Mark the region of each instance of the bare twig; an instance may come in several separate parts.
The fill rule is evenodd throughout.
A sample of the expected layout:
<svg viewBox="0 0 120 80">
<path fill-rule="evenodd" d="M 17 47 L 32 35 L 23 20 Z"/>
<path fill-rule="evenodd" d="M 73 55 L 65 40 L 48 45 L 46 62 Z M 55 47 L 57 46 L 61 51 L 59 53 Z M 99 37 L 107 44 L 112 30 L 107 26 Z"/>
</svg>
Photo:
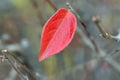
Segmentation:
<svg viewBox="0 0 120 80">
<path fill-rule="evenodd" d="M 79 15 L 75 10 L 76 9 L 73 9 L 71 5 L 69 5 L 71 4 L 67 2 L 66 5 L 76 16 L 78 20 L 78 22 L 81 26 L 82 24 L 82 26 L 85 30 L 87 36 L 90 40 L 94 46 L 96 52 L 97 52 L 98 54 L 99 50 L 96 44 L 92 35 L 88 32 L 86 24 L 82 21 Z"/>
<path fill-rule="evenodd" d="M 20 78 L 21 78 L 21 80 L 29 80 L 29 76 L 28 76 L 27 72 L 30 74 L 30 76 L 34 77 L 35 78 L 36 74 L 31 70 L 29 68 L 27 68 L 27 66 L 25 66 L 25 64 L 22 64 L 22 62 L 15 57 L 14 55 L 9 54 L 9 52 L 7 50 L 2 50 L 1 52 L 2 52 L 2 53 L 5 58 L 6 59 L 8 60 L 8 62 L 11 66 L 18 73 Z M 28 71 L 26 72 L 26 71 Z M 30 80 L 31 80 L 31 79 Z"/>
<path fill-rule="evenodd" d="M 76 16 L 77 18 L 80 22 L 83 27 L 86 27 L 84 23 L 82 22 L 80 17 L 78 13 L 74 10 L 70 4 L 70 3 L 67 2 L 66 5 Z"/>
<path fill-rule="evenodd" d="M 36 13 L 38 17 L 40 24 L 43 25 L 45 21 L 42 15 L 41 14 L 41 10 L 40 12 L 39 6 L 36 0 L 30 0 L 30 1 L 33 6 L 33 7 L 36 11 Z"/>
<path fill-rule="evenodd" d="M 110 54 L 108 54 L 108 56 L 112 56 L 118 54 L 120 52 L 120 48 L 118 49 L 117 49 Z"/>
<path fill-rule="evenodd" d="M 104 31 L 105 30 L 101 27 L 100 23 L 99 18 L 100 17 L 96 16 L 94 17 L 93 17 L 92 21 L 95 23 L 101 34 L 101 36 L 107 39 L 112 40 L 119 42 L 120 42 L 120 33 L 116 36 L 114 36 Z"/>
<path fill-rule="evenodd" d="M 99 47 L 96 45 L 96 43 L 95 44 L 93 38 L 91 38 L 91 34 L 87 31 L 87 28 L 86 25 L 81 21 L 80 17 L 77 13 L 71 6 L 69 3 L 67 3 L 68 8 L 71 9 L 76 14 L 76 16 L 78 16 L 77 18 L 78 18 L 78 19 L 81 24 L 85 29 L 86 30 L 88 38 L 91 40 L 91 42 L 97 50 L 99 50 L 99 55 L 97 57 L 99 57 L 98 59 L 102 59 L 109 63 L 111 65 L 117 70 L 120 72 L 120 65 L 104 52 L 103 50 L 100 49 Z M 120 39 L 117 38 L 117 36 L 113 36 L 108 34 L 106 34 L 106 32 L 100 27 L 100 25 L 98 25 L 98 28 L 100 28 L 100 30 L 103 33 L 103 36 L 104 36 L 111 39 L 113 39 L 117 41 L 120 41 Z M 97 20 L 96 22 L 98 24 Z M 93 19 L 94 20 L 94 19 Z M 82 23 L 83 23 L 83 24 Z M 110 37 L 109 37 L 110 36 Z M 96 58 L 97 59 L 97 58 Z"/>
<path fill-rule="evenodd" d="M 58 8 L 54 5 L 56 4 L 52 4 L 54 3 L 50 0 L 45 0 L 56 12 Z"/>
<path fill-rule="evenodd" d="M 4 56 L 8 58 L 8 61 L 12 67 L 13 68 L 14 68 L 17 73 L 18 73 L 21 80 L 24 80 L 24 75 L 16 68 L 17 67 L 13 65 L 17 63 L 15 63 L 10 59 L 12 58 L 9 58 L 8 54 L 7 56 L 8 52 L 9 51 L 5 50 L 0 51 L 4 54 L 2 55 L 6 55 Z"/>
<path fill-rule="evenodd" d="M 111 58 L 111 56 L 106 55 L 106 53 L 102 50 L 100 50 L 99 58 L 96 58 L 96 57 L 89 61 L 85 63 L 77 65 L 77 66 L 70 68 L 68 68 L 62 71 L 58 74 L 55 75 L 49 78 L 51 79 L 48 80 L 55 80 L 57 76 L 58 77 L 59 76 L 57 75 L 62 76 L 63 74 L 66 75 L 70 73 L 74 73 L 72 72 L 78 71 L 84 69 L 84 65 L 87 65 L 92 64 L 94 68 L 95 66 L 96 65 L 98 60 L 103 59 L 104 60 L 113 67 L 119 72 L 120 72 L 120 67 L 119 63 L 118 63 Z M 117 52 L 119 50 L 118 48 Z"/>
</svg>

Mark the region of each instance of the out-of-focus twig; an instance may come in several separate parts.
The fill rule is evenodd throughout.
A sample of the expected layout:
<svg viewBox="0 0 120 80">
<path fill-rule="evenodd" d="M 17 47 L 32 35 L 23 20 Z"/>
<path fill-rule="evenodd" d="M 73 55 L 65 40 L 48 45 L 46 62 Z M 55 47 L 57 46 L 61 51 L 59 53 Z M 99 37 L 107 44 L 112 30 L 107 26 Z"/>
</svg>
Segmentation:
<svg viewBox="0 0 120 80">
<path fill-rule="evenodd" d="M 90 35 L 88 31 L 87 32 L 87 27 L 85 23 L 81 20 L 81 18 L 77 12 L 76 13 L 75 9 L 72 9 L 74 8 L 70 5 L 71 4 L 67 2 L 66 5 L 75 15 L 77 18 L 79 24 L 82 25 L 83 29 L 84 28 L 87 35 Z"/>
<path fill-rule="evenodd" d="M 110 54 L 108 54 L 108 56 L 112 56 L 118 54 L 120 52 L 120 48 L 118 49 L 117 49 Z"/>
<path fill-rule="evenodd" d="M 8 62 L 11 66 L 18 74 L 21 80 L 31 80 L 30 77 L 32 77 L 35 78 L 36 74 L 31 70 L 29 68 L 27 68 L 27 66 L 25 66 L 25 64 L 22 63 L 22 62 L 20 62 L 20 60 L 19 60 L 14 55 L 9 54 L 9 52 L 7 50 L 2 50 L 1 52 L 2 52 L 3 55 Z M 28 75 L 27 72 L 30 74 Z M 31 75 L 29 76 L 29 75 Z"/>
<path fill-rule="evenodd" d="M 17 73 L 18 73 L 21 80 L 24 80 L 25 78 L 23 74 L 16 68 L 17 67 L 13 65 L 15 64 L 16 66 L 16 63 L 12 63 L 14 62 L 10 59 L 12 58 L 8 58 L 10 56 L 6 55 L 8 54 L 8 51 L 7 50 L 3 50 L 0 52 L 4 53 L 2 54 L 6 56 L 4 57 L 8 57 L 7 58 L 9 63 L 12 67 L 13 68 L 14 68 Z"/>
<path fill-rule="evenodd" d="M 119 63 L 118 63 L 111 58 L 111 56 L 106 55 L 106 53 L 102 50 L 100 50 L 100 52 L 99 57 L 101 58 L 94 58 L 91 60 L 85 63 L 77 65 L 77 66 L 71 68 L 67 68 L 67 69 L 60 72 L 60 73 L 53 76 L 48 80 L 55 80 L 57 76 L 58 78 L 58 75 L 61 76 L 64 74 L 65 75 L 69 74 L 70 73 L 71 73 L 84 69 L 84 65 L 91 64 L 93 68 L 94 66 L 95 68 L 95 64 L 96 65 L 98 60 L 101 59 L 105 60 L 105 61 L 113 67 L 119 72 L 120 72 L 120 67 Z M 119 51 L 120 49 L 116 50 Z"/>
<path fill-rule="evenodd" d="M 78 25 L 80 25 L 84 28 L 83 31 L 84 29 L 84 34 L 86 37 L 87 38 L 88 38 L 90 44 L 92 44 L 93 48 L 92 50 L 96 53 L 99 53 L 99 50 L 97 45 L 94 40 L 94 38 L 88 30 L 87 25 L 85 24 L 86 23 L 82 21 L 80 16 L 79 15 L 72 6 L 68 3 L 66 3 L 66 5 L 76 16 L 78 21 Z M 93 65 L 91 64 L 89 65 L 84 65 L 86 72 L 86 78 L 84 79 L 89 80 L 87 79 L 91 80 L 92 79 L 91 75 L 92 77 L 92 69 L 88 66 Z M 77 27 L 77 32 L 79 30 L 80 31 L 79 27 Z M 86 58 L 87 59 L 88 59 L 87 55 Z M 96 56 L 98 55 L 96 54 L 95 54 Z M 89 46 L 91 45 L 87 45 Z M 80 35 L 81 35 L 81 34 L 80 33 Z M 86 43 L 86 42 L 85 41 L 85 43 Z M 92 47 L 90 47 L 90 48 L 91 48 Z"/>
<path fill-rule="evenodd" d="M 104 60 L 111 65 L 117 70 L 120 72 L 120 65 L 109 56 L 101 49 L 96 45 L 96 42 L 95 44 L 93 38 L 91 38 L 91 34 L 87 31 L 87 28 L 85 24 L 83 25 L 81 20 L 79 16 L 75 10 L 73 9 L 69 3 L 67 3 L 68 8 L 70 8 L 78 17 L 79 22 L 80 22 L 85 29 L 87 33 L 87 35 L 91 41 L 91 42 L 98 51 L 99 49 L 99 53 L 98 57 L 97 55 L 98 59 L 103 59 Z M 104 35 L 106 35 L 105 31 L 102 30 L 104 29 L 100 29 L 101 33 L 102 31 Z M 116 40 L 116 36 L 109 36 L 111 37 L 115 40 Z M 118 38 L 117 41 L 119 40 Z M 97 58 L 96 57 L 96 59 L 97 59 Z"/>
<path fill-rule="evenodd" d="M 36 11 L 36 13 L 38 17 L 40 24 L 43 25 L 45 21 L 40 11 L 39 6 L 36 0 L 30 0 L 31 3 Z"/>
<path fill-rule="evenodd" d="M 95 23 L 101 34 L 101 36 L 107 39 L 112 40 L 119 42 L 120 42 L 120 33 L 116 36 L 114 36 L 104 31 L 105 30 L 101 27 L 99 18 L 100 17 L 97 16 L 93 17 L 92 21 Z"/>
<path fill-rule="evenodd" d="M 56 12 L 58 8 L 54 5 L 56 4 L 53 4 L 53 2 L 49 0 L 45 0 Z"/>
</svg>

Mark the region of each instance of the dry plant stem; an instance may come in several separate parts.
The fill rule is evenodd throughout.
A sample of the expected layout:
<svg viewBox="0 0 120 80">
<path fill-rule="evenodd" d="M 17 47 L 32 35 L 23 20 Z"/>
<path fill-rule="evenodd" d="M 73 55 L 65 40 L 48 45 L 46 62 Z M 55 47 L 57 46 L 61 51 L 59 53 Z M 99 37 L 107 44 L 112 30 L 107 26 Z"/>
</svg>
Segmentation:
<svg viewBox="0 0 120 80">
<path fill-rule="evenodd" d="M 12 68 L 16 69 L 15 70 L 19 75 L 21 79 L 25 80 L 29 80 L 29 78 L 27 74 L 25 74 L 21 71 L 22 69 L 25 70 L 31 74 L 31 76 L 35 78 L 36 77 L 36 73 L 34 72 L 25 65 L 18 59 L 17 60 L 16 56 L 12 55 L 11 56 L 7 50 L 3 50 L 0 52 L 2 52 L 4 57 L 6 58 L 4 59 L 7 59 L 9 64 L 13 67 Z"/>
<path fill-rule="evenodd" d="M 85 29 L 87 33 L 87 35 L 91 41 L 91 42 L 97 50 L 97 52 L 98 50 L 100 54 L 96 57 L 100 57 L 98 58 L 96 58 L 96 60 L 100 58 L 100 59 L 104 59 L 107 63 L 108 61 L 108 64 L 112 65 L 114 68 L 120 72 L 120 65 L 110 57 L 111 56 L 106 55 L 106 53 L 97 46 L 93 39 L 92 37 L 91 39 L 91 34 L 87 31 L 87 27 L 86 26 L 81 20 L 79 16 L 75 10 L 73 9 L 69 3 L 65 4 L 69 7 L 68 8 L 72 10 L 76 15 L 77 17 L 78 15 L 78 19 L 79 21 Z M 102 31 L 104 35 L 107 35 L 107 37 L 109 36 L 105 33 L 106 32 L 102 30 L 104 29 L 100 29 L 101 33 Z M 108 35 L 112 38 L 115 36 L 112 36 Z M 114 38 L 115 40 L 117 39 L 115 38 Z"/>
<path fill-rule="evenodd" d="M 65 75 L 71 73 L 75 72 L 73 71 L 77 71 L 83 69 L 84 69 L 84 65 L 89 64 L 94 64 L 95 66 L 95 64 L 99 59 L 104 59 L 107 63 L 108 61 L 108 65 L 109 64 L 115 68 L 119 73 L 120 71 L 120 67 L 119 63 L 118 63 L 111 58 L 111 56 L 106 55 L 106 53 L 102 50 L 100 50 L 100 56 L 99 54 L 100 58 L 94 58 L 91 60 L 85 63 L 81 64 L 79 64 L 71 69 L 72 68 L 69 68 L 60 72 L 60 73 L 53 76 L 48 80 L 52 80 L 56 79 L 57 75 L 62 76 L 64 74 Z M 104 57 L 105 58 L 103 58 L 103 57 Z"/>
<path fill-rule="evenodd" d="M 86 31 L 86 34 L 89 35 L 89 32 L 87 32 L 87 28 L 85 24 L 81 19 L 78 13 L 74 10 L 70 4 L 70 3 L 67 2 L 66 5 L 76 16 L 78 20 L 78 23 L 83 26 L 83 27 Z"/>
<path fill-rule="evenodd" d="M 92 19 L 94 23 L 95 23 L 101 34 L 101 36 L 107 39 L 115 41 L 120 42 L 120 38 L 118 38 L 104 31 L 105 30 L 101 27 L 100 22 L 98 17 L 93 17 L 93 19 Z"/>
<path fill-rule="evenodd" d="M 17 59 L 14 55 L 10 56 L 12 57 L 19 63 L 22 68 L 23 68 L 31 74 L 32 74 L 34 78 L 36 75 L 34 72 L 35 71 L 33 71 L 26 66 L 25 64 L 21 63 L 21 61 Z"/>
<path fill-rule="evenodd" d="M 56 12 L 58 8 L 54 5 L 52 1 L 48 0 L 45 0 Z"/>
<path fill-rule="evenodd" d="M 73 9 L 71 5 L 67 2 L 66 5 L 76 16 L 78 20 L 79 24 L 83 26 L 86 32 L 86 34 L 91 41 L 94 46 L 96 52 L 97 52 L 98 54 L 99 50 L 94 40 L 92 35 L 88 32 L 86 24 L 82 21 L 78 13 Z"/>
<path fill-rule="evenodd" d="M 13 67 L 11 68 L 15 68 L 13 69 L 18 73 L 21 80 L 25 80 L 25 78 L 23 74 L 15 67 L 13 61 L 12 62 L 11 57 L 10 59 L 8 55 L 7 54 L 9 53 L 7 52 L 9 51 L 5 50 L 0 51 L 4 54 L 2 55 L 6 55 L 4 56 L 7 57 L 8 61 L 8 63 Z"/>
<path fill-rule="evenodd" d="M 120 52 L 120 48 L 118 49 L 117 49 L 110 54 L 108 54 L 108 56 L 112 56 L 118 54 Z"/>
<path fill-rule="evenodd" d="M 15 56 L 11 54 L 10 54 L 8 50 L 1 50 L 0 59 L 1 62 L 6 62 L 4 61 L 8 62 L 8 63 L 19 75 L 20 79 L 25 80 L 29 80 L 29 76 L 28 75 L 32 76 L 34 78 L 38 77 L 39 75 L 40 77 L 39 73 L 34 72 L 33 70 L 28 67 L 22 62 L 20 61 L 22 60 L 20 60 Z M 24 70 L 26 71 L 23 71 Z M 23 73 L 24 72 L 26 73 Z M 27 74 L 28 73 L 30 74 Z"/>
<path fill-rule="evenodd" d="M 42 16 L 40 11 L 39 6 L 36 0 L 30 0 L 31 3 L 36 11 L 36 13 L 40 22 L 41 25 L 44 25 L 45 20 L 44 20 L 43 16 Z"/>
<path fill-rule="evenodd" d="M 96 51 L 94 52 L 99 53 L 99 50 L 94 40 L 92 35 L 91 35 L 87 29 L 87 28 L 86 24 L 82 21 L 79 15 L 72 7 L 69 3 L 66 3 L 67 7 L 76 15 L 79 25 L 83 25 L 82 26 L 84 29 L 86 33 L 86 36 L 89 38 L 90 42 L 93 46 L 93 51 Z M 85 70 L 86 72 L 86 76 L 85 80 L 89 80 L 87 79 L 91 80 L 92 78 L 92 72 L 91 74 L 92 70 L 93 69 L 88 68 L 89 66 L 88 65 L 84 65 Z M 77 30 L 79 28 L 78 26 Z M 80 33 L 80 35 L 81 35 L 81 34 Z M 97 55 L 96 54 L 96 56 L 97 56 Z M 87 58 L 86 57 L 86 59 L 87 59 Z M 96 59 L 96 61 L 97 61 L 97 60 Z"/>
</svg>

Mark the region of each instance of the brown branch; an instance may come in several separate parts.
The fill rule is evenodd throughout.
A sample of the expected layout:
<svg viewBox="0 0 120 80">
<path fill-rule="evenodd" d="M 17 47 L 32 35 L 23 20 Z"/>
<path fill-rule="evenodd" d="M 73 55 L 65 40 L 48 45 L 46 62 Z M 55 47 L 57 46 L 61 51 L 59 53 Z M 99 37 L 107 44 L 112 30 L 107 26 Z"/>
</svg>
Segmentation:
<svg viewBox="0 0 120 80">
<path fill-rule="evenodd" d="M 75 10 L 76 9 L 73 9 L 71 5 L 68 3 L 66 3 L 66 5 L 76 16 L 78 20 L 78 22 L 81 26 L 82 25 L 86 32 L 86 34 L 91 41 L 94 46 L 96 52 L 99 52 L 99 50 L 94 40 L 92 35 L 91 35 L 87 29 L 87 28 L 86 24 L 82 21 L 79 15 Z"/>
<path fill-rule="evenodd" d="M 28 68 L 25 64 L 22 63 L 16 56 L 10 54 L 8 51 L 8 50 L 3 50 L 1 52 L 4 57 L 4 59 L 10 64 L 11 67 L 19 74 L 19 76 L 21 78 L 21 80 L 29 80 L 29 77 L 31 76 L 32 77 L 35 78 L 36 77 L 36 73 L 32 71 L 30 68 Z M 22 70 L 24 70 L 25 73 L 26 73 L 25 75 Z M 29 75 L 27 74 L 28 71 Z M 31 75 L 29 76 L 29 75 Z"/>
<path fill-rule="evenodd" d="M 40 12 L 39 6 L 36 0 L 30 0 L 30 1 L 32 5 L 36 11 L 36 13 L 38 17 L 39 21 L 41 25 L 44 25 L 45 20 L 44 19 L 42 15 L 41 14 L 41 10 Z"/>
<path fill-rule="evenodd" d="M 56 12 L 58 8 L 56 7 L 54 3 L 50 0 L 45 0 Z"/>
<path fill-rule="evenodd" d="M 15 69 L 14 70 L 18 73 L 21 80 L 24 80 L 25 78 L 25 76 L 15 67 L 17 66 L 14 66 L 14 64 L 10 58 L 9 59 L 7 53 L 8 55 L 8 51 L 7 50 L 3 50 L 1 51 L 3 55 L 5 55 L 6 58 L 7 56 L 8 62 L 12 67 L 13 68 Z M 15 62 L 15 64 L 16 64 L 16 63 Z"/>
<path fill-rule="evenodd" d="M 120 52 L 120 48 L 117 49 L 111 53 L 109 54 L 108 55 L 108 56 L 112 56 L 118 54 Z"/>
<path fill-rule="evenodd" d="M 87 29 L 86 25 L 83 25 L 79 15 L 77 13 L 71 6 L 68 2 L 67 4 L 68 8 L 71 8 L 69 9 L 73 11 L 73 14 L 74 12 L 76 16 L 79 16 L 77 17 L 79 21 L 85 29 L 87 33 L 88 38 L 92 41 L 91 42 L 98 51 L 99 49 L 99 53 L 97 57 L 99 57 L 95 59 L 103 59 L 117 70 L 120 72 L 120 65 L 115 61 L 110 57 L 112 56 L 109 56 L 102 50 L 96 45 L 96 42 L 95 44 L 93 38 L 91 38 L 91 34 L 87 31 Z M 101 33 L 102 31 L 105 36 L 106 34 L 104 33 L 106 32 L 102 30 L 104 29 L 100 29 Z M 116 41 L 116 38 L 115 36 L 109 36 L 111 37 L 115 39 Z M 120 40 L 120 39 L 117 39 L 118 40 Z M 114 37 L 115 37 L 115 38 L 114 38 Z"/>
<path fill-rule="evenodd" d="M 84 69 L 84 66 L 87 65 L 91 64 L 95 66 L 93 66 L 94 68 L 97 63 L 98 60 L 99 62 L 99 59 L 104 59 L 107 63 L 108 61 L 108 65 L 109 64 L 115 68 L 115 69 L 119 71 L 117 72 L 120 72 L 120 67 L 119 63 L 118 63 L 111 58 L 111 56 L 106 55 L 106 53 L 102 50 L 100 50 L 100 55 L 99 53 L 100 58 L 96 58 L 96 57 L 91 60 L 87 62 L 82 64 L 78 64 L 77 66 L 70 68 L 66 68 L 68 69 L 63 70 L 59 73 L 54 75 L 55 76 L 50 77 L 49 80 L 55 80 L 57 76 L 58 77 L 64 75 L 66 75 L 70 73 L 72 73 L 76 71 Z M 120 49 L 117 50 L 117 51 L 118 52 Z"/>
<path fill-rule="evenodd" d="M 99 31 L 101 34 L 101 36 L 107 39 L 115 41 L 120 42 L 120 37 L 114 36 L 104 31 L 105 30 L 101 27 L 99 18 L 100 17 L 97 16 L 93 17 L 92 21 L 94 22 L 99 30 Z M 120 35 L 119 33 L 118 35 Z"/>
</svg>

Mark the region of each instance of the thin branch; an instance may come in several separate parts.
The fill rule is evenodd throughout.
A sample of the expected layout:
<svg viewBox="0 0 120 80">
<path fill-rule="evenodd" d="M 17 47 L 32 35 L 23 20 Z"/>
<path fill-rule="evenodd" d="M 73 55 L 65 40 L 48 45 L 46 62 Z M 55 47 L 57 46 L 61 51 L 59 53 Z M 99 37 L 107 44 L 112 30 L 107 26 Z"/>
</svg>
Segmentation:
<svg viewBox="0 0 120 80">
<path fill-rule="evenodd" d="M 41 10 L 40 12 L 39 6 L 36 0 L 30 0 L 31 3 L 33 7 L 36 11 L 36 13 L 38 17 L 40 24 L 43 25 L 45 21 L 44 17 L 41 15 Z"/>
<path fill-rule="evenodd" d="M 111 65 L 117 70 L 120 72 L 120 65 L 109 56 L 102 50 L 96 45 L 96 42 L 95 44 L 93 38 L 91 38 L 91 34 L 87 31 L 87 28 L 85 24 L 83 26 L 82 22 L 83 23 L 80 18 L 80 17 L 77 13 L 71 6 L 68 2 L 67 4 L 68 8 L 72 10 L 76 15 L 77 17 L 78 15 L 78 19 L 79 21 L 85 29 L 87 33 L 88 38 L 90 39 L 92 44 L 93 44 L 95 48 L 99 50 L 99 55 L 96 57 L 99 57 L 99 59 L 103 59 Z M 114 39 L 115 41 L 117 39 L 117 41 L 119 41 L 120 39 L 118 39 L 115 37 L 117 36 L 113 36 L 105 34 L 107 33 L 99 26 L 101 25 L 98 25 L 98 28 L 101 28 L 99 29 L 103 34 L 103 36 L 107 36 L 108 39 L 109 37 L 110 36 L 110 38 Z M 97 20 L 96 23 L 98 24 Z M 94 20 L 94 19 L 93 18 L 93 20 Z"/>
<path fill-rule="evenodd" d="M 100 17 L 97 16 L 93 17 L 92 21 L 95 23 L 100 32 L 102 37 L 106 38 L 106 39 L 115 41 L 120 42 L 120 33 L 116 36 L 114 36 L 104 31 L 105 30 L 101 27 L 99 18 Z"/>
<path fill-rule="evenodd" d="M 79 15 L 75 10 L 76 9 L 73 9 L 71 5 L 69 5 L 71 4 L 67 2 L 66 5 L 76 16 L 78 20 L 78 22 L 81 26 L 82 24 L 82 26 L 85 30 L 87 36 L 90 40 L 94 46 L 96 52 L 98 53 L 99 51 L 98 47 L 95 42 L 93 37 L 89 32 L 87 29 L 87 28 L 86 24 L 82 21 Z"/>
<path fill-rule="evenodd" d="M 57 76 L 58 77 L 61 76 L 62 78 L 62 75 L 66 75 L 70 73 L 72 73 L 76 71 L 78 71 L 84 69 L 84 65 L 88 65 L 91 64 L 95 66 L 93 66 L 94 68 L 97 63 L 97 61 L 99 61 L 101 59 L 105 60 L 105 61 L 113 67 L 119 72 L 120 72 L 120 67 L 119 63 L 118 63 L 111 58 L 111 56 L 106 55 L 106 53 L 102 50 L 100 50 L 99 58 L 94 57 L 93 59 L 87 62 L 82 64 L 78 64 L 77 66 L 70 68 L 66 68 L 68 69 L 63 70 L 57 74 L 49 78 L 49 80 L 55 80 Z"/>
<path fill-rule="evenodd" d="M 79 24 L 82 25 L 82 26 L 85 30 L 87 35 L 90 35 L 88 31 L 87 32 L 87 27 L 85 23 L 81 20 L 81 18 L 77 12 L 76 13 L 75 9 L 72 9 L 74 8 L 70 5 L 71 4 L 67 2 L 66 5 L 75 15 L 77 17 L 78 21 Z"/>
<path fill-rule="evenodd" d="M 56 7 L 54 3 L 50 0 L 45 0 L 56 12 L 58 8 Z"/>
<path fill-rule="evenodd" d="M 96 59 L 97 58 L 93 59 L 85 63 L 76 65 L 76 66 L 70 68 L 64 69 L 66 70 L 63 70 L 57 74 L 56 74 L 48 79 L 51 80 L 55 80 L 57 76 L 58 77 L 62 77 L 63 75 L 67 75 L 71 73 L 75 73 L 76 71 L 83 70 L 85 65 L 93 64 L 94 66 L 97 62 Z"/>
<path fill-rule="evenodd" d="M 13 69 L 18 73 L 21 80 L 24 80 L 25 78 L 23 74 L 15 67 L 17 66 L 14 66 L 14 64 L 12 60 L 11 61 L 11 57 L 10 59 L 8 55 L 7 56 L 8 52 L 7 50 L 3 50 L 1 51 L 5 56 L 6 57 L 8 58 L 8 63 L 13 67 L 11 68 L 15 68 Z"/>
<path fill-rule="evenodd" d="M 114 59 L 113 60 L 111 56 L 106 54 L 106 52 L 104 52 L 101 48 L 100 50 L 100 54 L 98 56 L 99 58 L 104 60 L 105 61 L 109 64 L 115 69 L 119 72 L 120 72 L 120 64 L 116 61 Z"/>
<path fill-rule="evenodd" d="M 20 77 L 22 80 L 29 80 L 29 77 L 31 76 L 32 77 L 35 78 L 37 76 L 35 72 L 34 72 L 30 69 L 18 59 L 17 59 L 17 57 L 13 55 L 9 54 L 9 52 L 7 50 L 3 50 L 1 51 L 5 59 L 7 59 L 8 62 L 15 71 L 19 74 Z M 27 74 L 28 71 L 29 75 Z M 25 72 L 24 74 L 23 72 Z M 29 76 L 29 75 L 31 75 Z M 2 56 L 1 56 L 2 57 Z"/>
<path fill-rule="evenodd" d="M 110 54 L 108 54 L 108 56 L 112 56 L 118 54 L 120 52 L 120 48 L 118 49 L 117 49 Z"/>
</svg>

